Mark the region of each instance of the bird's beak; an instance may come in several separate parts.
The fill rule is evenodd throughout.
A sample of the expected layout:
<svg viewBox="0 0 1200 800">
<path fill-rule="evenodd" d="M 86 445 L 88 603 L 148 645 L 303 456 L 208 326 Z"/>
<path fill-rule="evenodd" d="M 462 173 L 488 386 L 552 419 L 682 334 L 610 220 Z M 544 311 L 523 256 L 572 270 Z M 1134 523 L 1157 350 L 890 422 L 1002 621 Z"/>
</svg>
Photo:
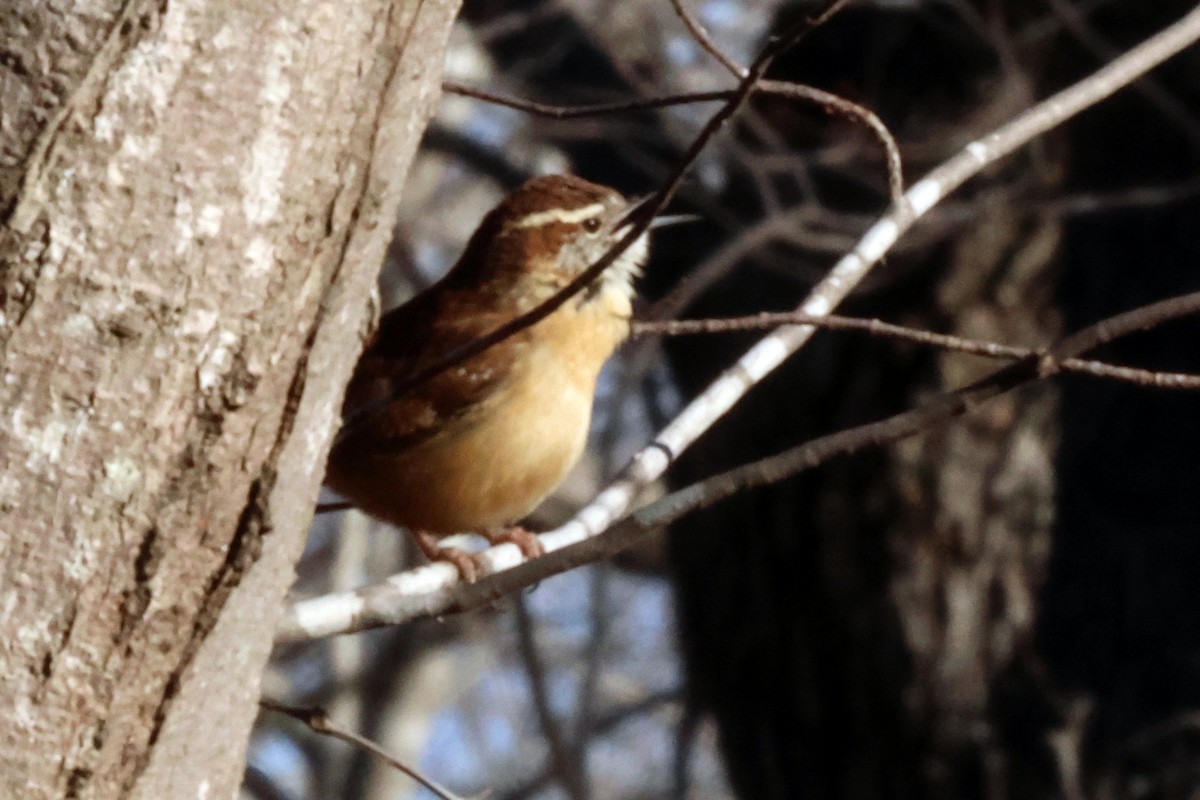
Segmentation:
<svg viewBox="0 0 1200 800">
<path fill-rule="evenodd" d="M 637 215 L 655 195 L 651 194 L 637 199 L 631 202 L 623 218 L 616 227 L 618 231 L 626 229 L 633 224 Z M 680 214 L 678 215 L 661 215 L 653 219 L 648 226 L 650 230 L 673 225 L 700 220 L 699 216 L 691 214 Z"/>
<path fill-rule="evenodd" d="M 650 230 L 680 224 L 698 221 L 702 219 L 701 216 L 693 214 L 678 214 L 676 215 L 662 215 L 654 218 L 649 225 Z"/>
<path fill-rule="evenodd" d="M 638 214 L 655 195 L 651 194 L 636 199 L 630 202 L 620 222 L 614 227 L 618 230 L 627 228 L 634 223 Z"/>
</svg>

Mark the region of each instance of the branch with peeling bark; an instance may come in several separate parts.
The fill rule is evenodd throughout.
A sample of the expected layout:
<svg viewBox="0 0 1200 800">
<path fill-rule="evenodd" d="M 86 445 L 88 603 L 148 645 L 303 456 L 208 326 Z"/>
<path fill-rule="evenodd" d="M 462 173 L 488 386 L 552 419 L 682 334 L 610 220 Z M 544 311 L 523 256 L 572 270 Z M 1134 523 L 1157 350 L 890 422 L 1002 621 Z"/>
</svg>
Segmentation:
<svg viewBox="0 0 1200 800">
<path fill-rule="evenodd" d="M 568 524 L 540 536 L 548 556 L 527 563 L 513 544 L 491 548 L 482 555 L 491 573 L 473 585 L 461 585 L 456 569 L 446 564 L 432 564 L 395 576 L 377 586 L 299 602 L 292 607 L 279 631 L 279 640 L 292 641 L 350 632 L 474 607 L 579 564 L 609 555 L 680 514 L 724 496 L 708 481 L 676 493 L 625 518 L 641 489 L 661 476 L 673 460 L 728 411 L 750 389 L 806 343 L 817 328 L 807 325 L 785 325 L 762 339 L 686 407 L 656 438 L 632 459 L 621 478 L 606 488 Z M 855 288 L 904 233 L 946 196 L 989 165 L 1123 87 L 1200 38 L 1200 8 L 1089 77 L 1046 100 L 1005 125 L 965 146 L 962 151 L 912 186 L 812 291 L 796 312 L 816 317 L 826 316 Z M 1071 337 L 1052 350 L 1053 361 L 1024 359 L 999 371 L 987 381 L 948 396 L 932 415 L 924 407 L 901 417 L 897 429 L 914 433 L 923 425 L 961 413 L 994 393 L 995 387 L 1013 388 L 1017 374 L 1029 381 L 1058 373 L 1057 361 L 1076 356 L 1077 337 Z M 789 456 L 788 470 L 807 465 L 834 444 L 863 446 L 876 439 L 852 439 L 853 430 L 807 444 Z M 731 491 L 752 484 L 748 475 L 776 475 L 785 470 L 782 463 L 758 464 L 750 473 L 718 476 Z M 1194 296 L 1179 299 L 1186 305 Z"/>
</svg>

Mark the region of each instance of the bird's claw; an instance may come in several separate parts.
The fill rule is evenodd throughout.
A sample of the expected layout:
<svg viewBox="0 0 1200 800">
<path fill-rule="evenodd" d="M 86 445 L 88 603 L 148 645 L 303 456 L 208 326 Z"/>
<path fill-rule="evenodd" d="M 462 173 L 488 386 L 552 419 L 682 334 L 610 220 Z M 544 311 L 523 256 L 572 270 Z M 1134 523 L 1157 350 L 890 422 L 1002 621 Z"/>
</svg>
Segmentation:
<svg viewBox="0 0 1200 800">
<path fill-rule="evenodd" d="M 527 559 L 537 558 L 544 554 L 545 550 L 538 536 L 532 532 L 520 526 L 512 526 L 503 528 L 495 528 L 486 530 L 480 533 L 490 544 L 495 545 L 506 543 L 511 543 L 516 545 Z"/>
</svg>

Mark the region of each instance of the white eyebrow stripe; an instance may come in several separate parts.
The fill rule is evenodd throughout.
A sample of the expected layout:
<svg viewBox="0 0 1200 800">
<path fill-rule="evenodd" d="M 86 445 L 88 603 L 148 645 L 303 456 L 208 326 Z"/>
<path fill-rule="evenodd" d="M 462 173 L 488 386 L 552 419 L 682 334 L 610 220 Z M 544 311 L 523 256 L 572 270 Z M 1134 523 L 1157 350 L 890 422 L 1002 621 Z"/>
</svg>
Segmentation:
<svg viewBox="0 0 1200 800">
<path fill-rule="evenodd" d="M 552 209 L 531 213 L 511 223 L 508 227 L 519 228 L 539 227 L 551 223 L 559 223 L 570 224 L 577 223 L 603 212 L 606 207 L 601 203 L 595 203 L 576 209 Z"/>
</svg>

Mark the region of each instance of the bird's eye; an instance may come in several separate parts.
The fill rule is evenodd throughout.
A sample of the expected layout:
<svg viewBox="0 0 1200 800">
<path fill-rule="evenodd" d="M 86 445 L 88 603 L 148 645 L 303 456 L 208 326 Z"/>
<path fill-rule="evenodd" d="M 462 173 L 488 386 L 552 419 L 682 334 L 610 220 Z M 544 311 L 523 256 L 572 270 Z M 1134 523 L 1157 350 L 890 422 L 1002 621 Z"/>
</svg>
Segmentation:
<svg viewBox="0 0 1200 800">
<path fill-rule="evenodd" d="M 588 232 L 593 233 L 599 230 L 601 226 L 601 222 L 598 216 L 584 219 L 583 224 L 584 229 Z"/>
</svg>

